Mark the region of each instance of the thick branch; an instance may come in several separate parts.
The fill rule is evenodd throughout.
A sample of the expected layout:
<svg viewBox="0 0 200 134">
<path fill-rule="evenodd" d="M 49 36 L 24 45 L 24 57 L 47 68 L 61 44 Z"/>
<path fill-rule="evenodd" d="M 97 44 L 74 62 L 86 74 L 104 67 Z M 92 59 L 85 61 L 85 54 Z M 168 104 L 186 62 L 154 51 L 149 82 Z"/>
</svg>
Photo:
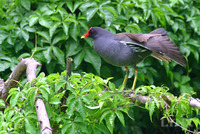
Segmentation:
<svg viewBox="0 0 200 134">
<path fill-rule="evenodd" d="M 36 111 L 40 125 L 41 134 L 52 134 L 52 129 L 51 129 L 49 120 L 46 110 L 45 105 L 43 100 L 39 98 L 36 98 L 35 105 Z M 40 65 L 37 61 L 33 60 L 27 60 L 25 63 L 27 67 L 26 73 L 27 75 L 27 80 L 28 82 L 31 81 L 36 78 L 36 70 L 38 65 Z M 41 94 L 37 94 L 38 97 Z"/>
<path fill-rule="evenodd" d="M 34 80 L 32 79 L 36 78 L 36 70 L 39 65 L 42 65 L 32 58 L 27 58 L 25 59 L 20 59 L 20 61 L 18 65 L 15 68 L 5 83 L 4 83 L 2 79 L 0 79 L 0 98 L 3 98 L 1 99 L 6 100 L 7 97 L 10 89 L 14 87 L 16 87 L 18 80 L 19 82 L 21 78 L 25 72 L 26 70 L 27 80 L 28 82 Z M 38 117 L 39 122 L 41 127 L 41 133 L 44 134 L 51 134 L 52 132 L 46 110 L 43 100 L 39 98 L 37 98 L 35 104 L 36 110 Z"/>
<path fill-rule="evenodd" d="M 133 93 L 132 92 L 129 96 L 131 99 L 136 101 L 140 103 L 146 103 L 148 101 L 152 101 L 152 99 L 147 96 L 143 95 L 137 95 Z M 199 109 L 200 111 L 200 100 L 197 98 L 189 98 L 188 100 L 190 104 L 191 107 L 195 107 Z M 171 103 L 170 99 L 168 98 L 166 97 L 168 96 L 162 96 L 162 97 L 164 100 L 166 104 L 170 105 Z"/>
<path fill-rule="evenodd" d="M 24 73 L 26 69 L 26 67 L 25 63 L 27 59 L 20 59 L 20 62 L 19 63 L 12 72 L 11 74 L 7 80 L 4 84 L 5 85 L 1 92 L 0 97 L 1 99 L 6 100 L 6 99 L 8 95 L 8 93 L 11 88 L 16 87 L 17 83 L 17 81 L 19 81 Z"/>
</svg>

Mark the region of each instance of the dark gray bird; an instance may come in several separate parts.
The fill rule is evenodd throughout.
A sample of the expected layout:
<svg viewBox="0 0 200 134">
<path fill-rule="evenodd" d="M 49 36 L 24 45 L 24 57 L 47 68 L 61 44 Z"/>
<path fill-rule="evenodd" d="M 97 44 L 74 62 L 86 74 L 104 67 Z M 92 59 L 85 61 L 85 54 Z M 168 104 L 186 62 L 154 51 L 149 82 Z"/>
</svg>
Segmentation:
<svg viewBox="0 0 200 134">
<path fill-rule="evenodd" d="M 157 59 L 168 63 L 172 60 L 173 60 L 182 66 L 186 66 L 186 61 L 182 54 L 179 50 L 177 46 L 172 42 L 168 36 L 166 31 L 162 28 L 157 29 L 153 31 L 148 34 L 124 33 L 122 33 L 114 34 L 102 28 L 98 27 L 92 27 L 80 38 L 90 37 L 94 39 L 94 49 L 104 60 L 113 65 L 118 66 L 131 66 L 135 67 L 137 63 L 141 62 L 144 59 L 149 56 L 152 56 Z"/>
</svg>

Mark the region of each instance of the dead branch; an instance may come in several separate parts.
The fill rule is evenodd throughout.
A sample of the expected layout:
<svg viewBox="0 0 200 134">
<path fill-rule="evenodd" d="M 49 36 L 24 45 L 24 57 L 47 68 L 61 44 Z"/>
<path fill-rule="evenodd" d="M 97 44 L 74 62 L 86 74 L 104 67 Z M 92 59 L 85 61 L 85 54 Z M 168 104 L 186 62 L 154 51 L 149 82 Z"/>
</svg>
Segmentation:
<svg viewBox="0 0 200 134">
<path fill-rule="evenodd" d="M 10 89 L 17 86 L 18 83 L 25 72 L 26 70 L 27 80 L 28 82 L 31 81 L 36 78 L 36 70 L 39 65 L 42 65 L 32 58 L 30 58 L 22 59 L 21 57 L 20 61 L 11 74 L 5 83 L 4 82 L 1 78 L 0 81 L 0 98 L 4 100 L 5 101 L 8 95 Z M 41 131 L 42 134 L 52 134 L 52 130 L 51 129 L 50 124 L 46 110 L 43 100 L 37 97 L 35 103 L 36 111 L 40 125 Z"/>
</svg>

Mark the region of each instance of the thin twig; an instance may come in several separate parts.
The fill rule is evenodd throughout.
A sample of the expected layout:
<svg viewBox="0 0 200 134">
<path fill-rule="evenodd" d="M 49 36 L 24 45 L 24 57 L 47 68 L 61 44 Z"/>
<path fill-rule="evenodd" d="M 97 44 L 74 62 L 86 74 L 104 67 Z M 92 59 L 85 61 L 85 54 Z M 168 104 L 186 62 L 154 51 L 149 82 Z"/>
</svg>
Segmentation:
<svg viewBox="0 0 200 134">
<path fill-rule="evenodd" d="M 169 115 L 168 111 L 167 110 L 167 105 L 166 108 L 167 117 L 171 122 L 175 124 L 179 127 L 187 131 L 187 132 L 194 133 L 195 133 L 195 132 L 187 129 L 183 127 L 174 121 Z"/>
</svg>

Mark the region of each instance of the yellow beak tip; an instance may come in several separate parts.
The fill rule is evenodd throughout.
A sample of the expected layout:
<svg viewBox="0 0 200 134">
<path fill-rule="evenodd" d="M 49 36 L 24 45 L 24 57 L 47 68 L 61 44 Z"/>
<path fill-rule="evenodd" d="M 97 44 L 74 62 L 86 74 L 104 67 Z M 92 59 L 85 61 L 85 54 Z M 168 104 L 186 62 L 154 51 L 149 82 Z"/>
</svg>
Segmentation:
<svg viewBox="0 0 200 134">
<path fill-rule="evenodd" d="M 81 39 L 85 38 L 85 36 L 81 36 Z"/>
</svg>

